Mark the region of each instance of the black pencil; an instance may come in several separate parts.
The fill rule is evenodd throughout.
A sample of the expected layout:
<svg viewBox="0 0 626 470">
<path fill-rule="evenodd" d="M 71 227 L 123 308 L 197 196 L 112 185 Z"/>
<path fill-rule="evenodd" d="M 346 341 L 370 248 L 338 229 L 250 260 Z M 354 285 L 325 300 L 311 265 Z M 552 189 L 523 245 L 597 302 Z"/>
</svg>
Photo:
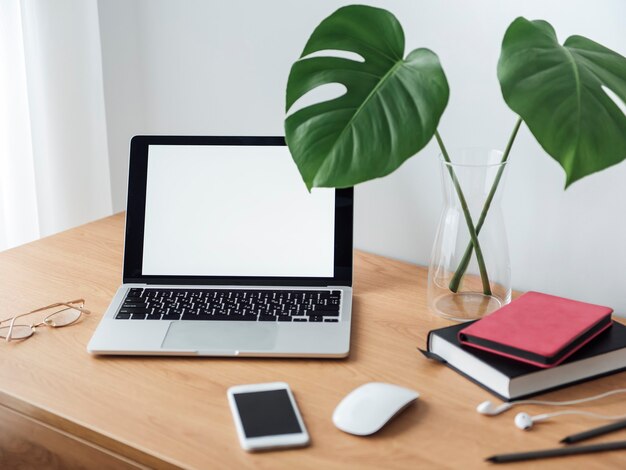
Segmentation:
<svg viewBox="0 0 626 470">
<path fill-rule="evenodd" d="M 579 442 L 609 433 L 626 428 L 626 419 L 620 421 L 599 427 L 591 429 L 587 431 L 565 437 L 559 442 L 569 444 Z"/>
<path fill-rule="evenodd" d="M 570 446 L 544 450 L 516 453 L 496 455 L 487 458 L 486 460 L 495 463 L 504 463 L 527 460 L 549 458 L 572 455 L 592 453 L 616 450 L 626 449 L 626 441 L 615 441 L 606 443 L 582 446 Z"/>
</svg>

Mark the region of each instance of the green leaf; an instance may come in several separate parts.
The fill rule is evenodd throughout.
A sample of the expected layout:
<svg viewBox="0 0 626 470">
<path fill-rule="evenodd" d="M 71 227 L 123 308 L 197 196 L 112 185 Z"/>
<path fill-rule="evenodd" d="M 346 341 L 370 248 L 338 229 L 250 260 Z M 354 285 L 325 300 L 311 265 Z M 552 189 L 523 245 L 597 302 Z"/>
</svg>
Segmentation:
<svg viewBox="0 0 626 470">
<path fill-rule="evenodd" d="M 582 36 L 570 36 L 561 47 L 551 25 L 543 20 L 529 21 L 520 17 L 511 24 L 505 33 L 498 68 L 498 76 L 504 98 L 509 107 L 521 117 L 545 151 L 561 164 L 566 173 L 566 187 L 583 177 L 618 163 L 626 158 L 626 116 L 601 87 L 606 87 L 626 103 L 626 58 L 611 50 Z"/>
<path fill-rule="evenodd" d="M 297 100 L 312 90 L 322 85 L 336 83 L 344 85 L 347 90 L 342 96 L 303 108 L 288 116 L 284 122 L 287 143 L 307 187 L 346 187 L 391 173 L 407 159 L 424 147 L 434 135 L 440 118 L 447 104 L 449 92 L 447 81 L 436 54 L 426 49 L 413 50 L 404 60 L 404 33 L 397 19 L 385 10 L 366 6 L 354 5 L 341 8 L 320 23 L 309 39 L 299 60 L 292 66 L 287 84 L 286 107 L 287 112 Z M 322 56 L 306 57 L 311 54 L 330 50 L 348 51 L 360 55 L 365 62 L 339 57 Z"/>
</svg>

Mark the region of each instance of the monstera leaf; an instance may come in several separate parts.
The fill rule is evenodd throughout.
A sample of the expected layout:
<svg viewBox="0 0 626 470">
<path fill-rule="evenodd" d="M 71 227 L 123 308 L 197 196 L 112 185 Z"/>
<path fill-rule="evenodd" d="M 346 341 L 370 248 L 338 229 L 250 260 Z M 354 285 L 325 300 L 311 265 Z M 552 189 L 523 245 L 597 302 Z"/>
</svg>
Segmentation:
<svg viewBox="0 0 626 470">
<path fill-rule="evenodd" d="M 551 25 L 544 21 L 530 21 L 520 17 L 511 24 L 505 33 L 498 68 L 498 76 L 505 101 L 523 120 L 545 151 L 560 163 L 566 173 L 566 187 L 575 181 L 620 162 L 626 158 L 626 116 L 604 90 L 603 85 L 626 103 L 626 59 L 615 52 L 582 36 L 570 36 L 561 47 Z"/>
<path fill-rule="evenodd" d="M 392 14 L 382 9 L 357 5 L 341 8 L 320 23 L 309 39 L 299 60 L 292 65 L 287 86 L 286 107 L 288 111 L 297 100 L 312 90 L 322 85 L 337 83 L 345 86 L 347 91 L 340 97 L 308 106 L 289 115 L 284 122 L 287 143 L 307 187 L 346 187 L 389 174 L 426 145 L 435 133 L 439 120 L 447 104 L 449 92 L 447 81 L 436 54 L 426 49 L 415 49 L 404 59 L 404 35 L 400 24 Z M 340 50 L 358 54 L 364 61 L 318 54 L 331 50 Z"/>
</svg>

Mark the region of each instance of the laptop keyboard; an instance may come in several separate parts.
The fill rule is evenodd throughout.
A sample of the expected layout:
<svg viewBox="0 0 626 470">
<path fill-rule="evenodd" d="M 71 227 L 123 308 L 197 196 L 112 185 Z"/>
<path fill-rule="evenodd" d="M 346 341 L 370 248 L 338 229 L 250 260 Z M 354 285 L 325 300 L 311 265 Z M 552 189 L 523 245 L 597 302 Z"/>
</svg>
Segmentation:
<svg viewBox="0 0 626 470">
<path fill-rule="evenodd" d="M 228 289 L 173 289 L 131 288 L 128 293 L 115 319 L 146 320 L 205 320 L 250 321 L 308 322 L 338 322 L 341 302 L 341 290 L 254 290 Z"/>
</svg>

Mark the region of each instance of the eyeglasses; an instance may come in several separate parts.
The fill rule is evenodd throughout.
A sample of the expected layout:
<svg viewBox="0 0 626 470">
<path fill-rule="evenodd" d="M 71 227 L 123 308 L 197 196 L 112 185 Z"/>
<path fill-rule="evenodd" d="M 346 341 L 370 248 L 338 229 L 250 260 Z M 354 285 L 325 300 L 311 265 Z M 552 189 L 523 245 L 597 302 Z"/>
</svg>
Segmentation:
<svg viewBox="0 0 626 470">
<path fill-rule="evenodd" d="M 10 322 L 9 326 L 0 326 L 0 338 L 4 338 L 8 342 L 14 340 L 24 340 L 30 337 L 34 334 L 37 327 L 42 326 L 48 326 L 54 328 L 58 328 L 68 326 L 77 322 L 83 313 L 90 314 L 91 312 L 84 308 L 85 299 L 77 299 L 72 301 L 55 303 L 41 308 L 0 321 L 0 325 L 6 322 Z M 28 325 L 24 324 L 16 324 L 16 320 L 21 317 L 35 313 L 54 309 L 41 322 Z M 65 308 L 58 309 L 60 306 Z"/>
</svg>

